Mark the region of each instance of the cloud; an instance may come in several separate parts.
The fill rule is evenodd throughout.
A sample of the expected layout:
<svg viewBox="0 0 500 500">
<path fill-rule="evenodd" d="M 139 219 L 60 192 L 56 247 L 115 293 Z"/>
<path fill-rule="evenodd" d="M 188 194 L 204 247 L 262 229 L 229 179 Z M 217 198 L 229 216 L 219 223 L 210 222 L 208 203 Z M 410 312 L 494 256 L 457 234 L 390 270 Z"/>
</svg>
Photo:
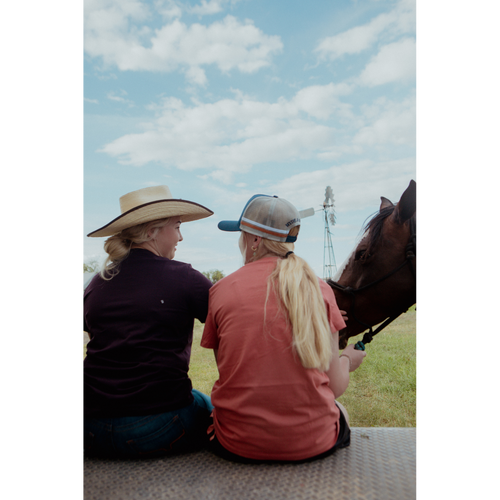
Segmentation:
<svg viewBox="0 0 500 500">
<path fill-rule="evenodd" d="M 258 189 L 252 188 L 235 189 L 222 185 L 218 182 L 206 183 L 207 188 L 212 194 L 216 207 L 241 206 L 256 192 L 274 194 L 289 200 L 300 210 L 311 207 L 321 211 L 326 186 L 331 186 L 334 194 L 335 210 L 338 214 L 355 210 L 378 209 L 381 195 L 396 203 L 408 185 L 411 179 L 415 179 L 415 157 L 405 157 L 394 160 L 377 161 L 365 159 L 357 161 L 342 163 L 325 168 L 313 169 L 285 177 L 278 182 L 264 182 Z"/>
<path fill-rule="evenodd" d="M 337 165 L 326 169 L 304 172 L 285 179 L 279 183 L 273 185 L 268 191 L 290 200 L 300 208 L 312 207 L 317 208 L 323 201 L 326 186 L 331 186 L 334 194 L 336 212 L 365 209 L 374 206 L 378 206 L 381 196 L 387 197 L 396 203 L 413 176 L 415 171 L 415 158 L 404 158 L 399 160 L 381 161 L 364 160 Z"/>
<path fill-rule="evenodd" d="M 271 64 L 272 56 L 281 52 L 283 45 L 279 36 L 266 35 L 250 21 L 241 22 L 230 14 L 221 20 L 208 25 L 196 23 L 188 25 L 176 18 L 156 30 L 147 25 L 153 21 L 155 12 L 151 12 L 148 6 L 136 0 L 87 0 L 85 7 L 85 50 L 87 55 L 93 58 L 101 58 L 105 66 L 117 67 L 122 71 L 149 71 L 170 72 L 178 70 L 183 71 L 190 82 L 205 86 L 207 80 L 202 66 L 216 65 L 223 73 L 237 68 L 241 73 L 251 73 Z M 161 9 L 165 17 L 166 8 L 173 15 L 178 14 L 173 3 L 156 3 L 156 8 Z M 208 8 L 214 2 L 203 4 Z"/>
<path fill-rule="evenodd" d="M 134 105 L 133 101 L 129 100 L 122 96 L 128 95 L 126 91 L 122 89 L 120 92 L 121 95 L 116 95 L 116 93 L 112 91 L 108 92 L 106 96 L 109 99 L 113 101 L 124 103 L 129 105 L 129 107 L 133 107 Z"/>
<path fill-rule="evenodd" d="M 223 11 L 225 4 L 229 3 L 234 4 L 240 0 L 201 0 L 201 4 L 190 7 L 187 7 L 187 12 L 197 15 L 201 16 L 206 15 L 210 15 L 218 13 Z"/>
<path fill-rule="evenodd" d="M 169 19 L 178 18 L 182 16 L 182 10 L 180 6 L 175 0 L 154 0 L 154 4 L 157 12 L 165 19 Z"/>
<path fill-rule="evenodd" d="M 207 0 L 202 0 L 200 4 L 189 8 L 189 12 L 193 14 L 204 15 L 209 15 L 217 13 L 223 11 L 222 3 L 224 3 L 219 0 L 209 0 L 207 3 Z"/>
<path fill-rule="evenodd" d="M 338 35 L 324 38 L 314 50 L 319 54 L 320 59 L 325 59 L 334 60 L 346 54 L 357 54 L 371 47 L 377 40 L 380 33 L 384 28 L 387 23 L 379 17 L 367 25 L 353 28 Z"/>
<path fill-rule="evenodd" d="M 208 82 L 205 71 L 198 66 L 190 66 L 185 72 L 187 79 L 192 83 L 201 86 L 205 86 Z"/>
<path fill-rule="evenodd" d="M 359 77 L 359 84 L 371 87 L 388 83 L 401 81 L 406 82 L 415 79 L 416 73 L 416 49 L 415 40 L 408 38 L 383 46 L 380 50 L 377 55 L 372 58 Z"/>
<path fill-rule="evenodd" d="M 319 85 L 310 86 L 298 91 L 292 101 L 292 105 L 295 105 L 299 109 L 304 111 L 311 116 L 321 119 L 328 119 L 334 111 L 340 113 L 350 115 L 350 110 L 349 106 L 340 102 L 338 97 L 342 95 L 347 95 L 351 93 L 351 87 L 346 83 L 336 84 L 331 83 L 323 86 Z"/>
<path fill-rule="evenodd" d="M 358 145 L 364 145 L 369 146 L 390 144 L 415 146 L 416 132 L 416 108 L 415 95 L 400 102 L 396 102 L 390 101 L 385 98 L 381 98 L 372 105 L 364 107 L 364 113 L 367 124 L 360 128 L 353 138 L 352 143 Z"/>
<path fill-rule="evenodd" d="M 99 104 L 98 100 L 94 99 L 86 98 L 84 98 L 84 101 L 89 103 L 98 104 Z"/>
<path fill-rule="evenodd" d="M 369 22 L 361 26 L 357 26 L 339 34 L 332 36 L 323 38 L 314 50 L 317 53 L 320 60 L 328 60 L 333 61 L 345 55 L 359 54 L 364 51 L 372 48 L 380 41 L 394 40 L 397 37 L 415 32 L 415 0 L 403 0 L 398 3 L 394 9 L 387 13 L 380 14 Z"/>
<path fill-rule="evenodd" d="M 253 166 L 270 162 L 288 162 L 304 159 L 313 159 L 319 161 L 336 161 L 345 156 L 358 157 L 369 152 L 372 158 L 382 151 L 386 157 L 393 158 L 391 151 L 395 145 L 413 149 L 415 145 L 416 121 L 415 94 L 401 101 L 380 98 L 370 105 L 361 106 L 358 114 L 354 113 L 351 105 L 340 100 L 340 96 L 351 92 L 350 86 L 330 84 L 322 86 L 314 85 L 300 90 L 288 100 L 282 97 L 275 102 L 260 102 L 234 89 L 235 99 L 225 99 L 212 103 L 197 102 L 187 105 L 178 98 L 169 97 L 148 108 L 156 113 L 155 119 L 142 124 L 143 131 L 125 135 L 103 146 L 99 151 L 116 158 L 122 164 L 142 166 L 151 162 L 186 171 L 201 170 L 200 177 L 228 185 L 242 180 L 235 177 L 249 172 Z"/>
<path fill-rule="evenodd" d="M 212 103 L 198 103 L 188 107 L 178 98 L 165 98 L 156 108 L 157 117 L 154 121 L 145 124 L 143 133 L 128 134 L 104 146 L 101 151 L 117 158 L 121 163 L 139 166 L 154 162 L 183 170 L 206 169 L 216 170 L 206 175 L 223 182 L 232 183 L 233 174 L 247 172 L 253 165 L 273 161 L 279 162 L 314 157 L 321 153 L 331 152 L 336 139 L 336 129 L 329 124 L 325 124 L 320 121 L 333 117 L 351 121 L 358 119 L 353 116 L 349 105 L 340 101 L 338 96 L 349 92 L 349 88 L 343 85 L 330 84 L 323 86 L 313 86 L 302 89 L 289 100 L 282 98 L 273 103 L 255 101 L 241 93 L 235 91 L 236 99 L 225 99 Z"/>
</svg>

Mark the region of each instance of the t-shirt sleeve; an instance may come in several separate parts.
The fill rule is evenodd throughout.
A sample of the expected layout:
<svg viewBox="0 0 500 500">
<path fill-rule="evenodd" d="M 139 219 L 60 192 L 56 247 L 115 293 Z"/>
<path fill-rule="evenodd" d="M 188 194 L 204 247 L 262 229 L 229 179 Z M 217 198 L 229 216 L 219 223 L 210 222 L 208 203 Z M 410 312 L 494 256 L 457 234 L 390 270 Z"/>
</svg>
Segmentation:
<svg viewBox="0 0 500 500">
<path fill-rule="evenodd" d="M 214 315 L 213 296 L 211 291 L 209 295 L 209 307 L 207 316 L 202 337 L 200 345 L 205 348 L 214 349 L 218 349 L 219 343 L 217 332 L 217 327 Z"/>
<path fill-rule="evenodd" d="M 329 320 L 330 326 L 332 331 L 339 331 L 345 328 L 346 326 L 344 319 L 343 319 L 337 304 L 334 293 L 332 289 L 327 283 L 320 279 L 319 278 L 320 287 L 325 303 L 327 311 L 327 315 Z"/>
<path fill-rule="evenodd" d="M 204 323 L 206 319 L 208 310 L 208 306 L 209 290 L 213 285 L 210 280 L 197 270 L 190 268 L 189 272 L 190 276 L 188 281 L 190 294 L 191 309 L 193 316 L 201 322 Z"/>
</svg>

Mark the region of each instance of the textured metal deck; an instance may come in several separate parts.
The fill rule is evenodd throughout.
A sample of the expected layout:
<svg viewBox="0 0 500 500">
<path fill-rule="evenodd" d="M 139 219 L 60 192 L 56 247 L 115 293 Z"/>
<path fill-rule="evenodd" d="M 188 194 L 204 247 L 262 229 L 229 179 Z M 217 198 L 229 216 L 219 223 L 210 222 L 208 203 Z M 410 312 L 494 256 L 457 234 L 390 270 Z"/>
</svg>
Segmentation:
<svg viewBox="0 0 500 500">
<path fill-rule="evenodd" d="M 416 498 L 416 428 L 352 428 L 350 447 L 339 450 L 327 458 L 303 464 L 284 464 L 250 465 L 228 462 L 206 451 L 156 459 L 125 461 L 86 458 L 84 462 L 84 500 L 139 500 L 143 499 L 202 500 L 357 500 L 407 500 Z"/>
</svg>

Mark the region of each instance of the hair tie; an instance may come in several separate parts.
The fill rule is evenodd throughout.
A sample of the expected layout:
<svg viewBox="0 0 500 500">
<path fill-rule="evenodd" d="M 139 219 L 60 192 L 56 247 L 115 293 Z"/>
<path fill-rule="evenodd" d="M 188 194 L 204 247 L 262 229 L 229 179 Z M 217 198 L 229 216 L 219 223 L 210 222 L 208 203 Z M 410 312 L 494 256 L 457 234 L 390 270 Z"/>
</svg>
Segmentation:
<svg viewBox="0 0 500 500">
<path fill-rule="evenodd" d="M 292 251 L 288 251 L 290 252 L 287 252 L 283 258 L 286 259 L 287 259 L 289 255 L 295 253 Z"/>
</svg>

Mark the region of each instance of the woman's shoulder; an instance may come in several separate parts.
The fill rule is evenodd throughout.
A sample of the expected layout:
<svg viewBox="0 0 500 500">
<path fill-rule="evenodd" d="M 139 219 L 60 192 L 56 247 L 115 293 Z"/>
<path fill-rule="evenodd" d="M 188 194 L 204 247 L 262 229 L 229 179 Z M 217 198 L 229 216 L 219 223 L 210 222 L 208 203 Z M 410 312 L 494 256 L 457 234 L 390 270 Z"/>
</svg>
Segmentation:
<svg viewBox="0 0 500 500">
<path fill-rule="evenodd" d="M 191 276 L 198 278 L 200 276 L 207 279 L 201 272 L 196 269 L 190 264 L 185 262 L 174 260 L 167 260 L 166 265 L 172 270 Z"/>
<path fill-rule="evenodd" d="M 203 290 L 207 290 L 213 287 L 212 282 L 201 272 L 194 268 L 193 268 L 191 264 L 174 260 L 170 260 L 170 270 L 174 270 L 175 274 L 183 280 L 185 284 L 190 285 L 195 285 Z"/>
<path fill-rule="evenodd" d="M 245 264 L 237 270 L 231 273 L 214 284 L 211 290 L 211 294 L 222 293 L 231 293 L 231 290 L 236 290 L 241 288 L 241 283 L 245 283 L 245 288 L 255 286 L 259 287 L 262 283 L 266 283 L 267 277 L 271 273 L 277 259 L 277 258 L 272 257 L 270 258 L 264 258 L 257 261 Z"/>
<path fill-rule="evenodd" d="M 329 299 L 335 298 L 335 296 L 333 290 L 329 284 L 324 280 L 318 276 L 318 280 L 323 297 Z"/>
</svg>

